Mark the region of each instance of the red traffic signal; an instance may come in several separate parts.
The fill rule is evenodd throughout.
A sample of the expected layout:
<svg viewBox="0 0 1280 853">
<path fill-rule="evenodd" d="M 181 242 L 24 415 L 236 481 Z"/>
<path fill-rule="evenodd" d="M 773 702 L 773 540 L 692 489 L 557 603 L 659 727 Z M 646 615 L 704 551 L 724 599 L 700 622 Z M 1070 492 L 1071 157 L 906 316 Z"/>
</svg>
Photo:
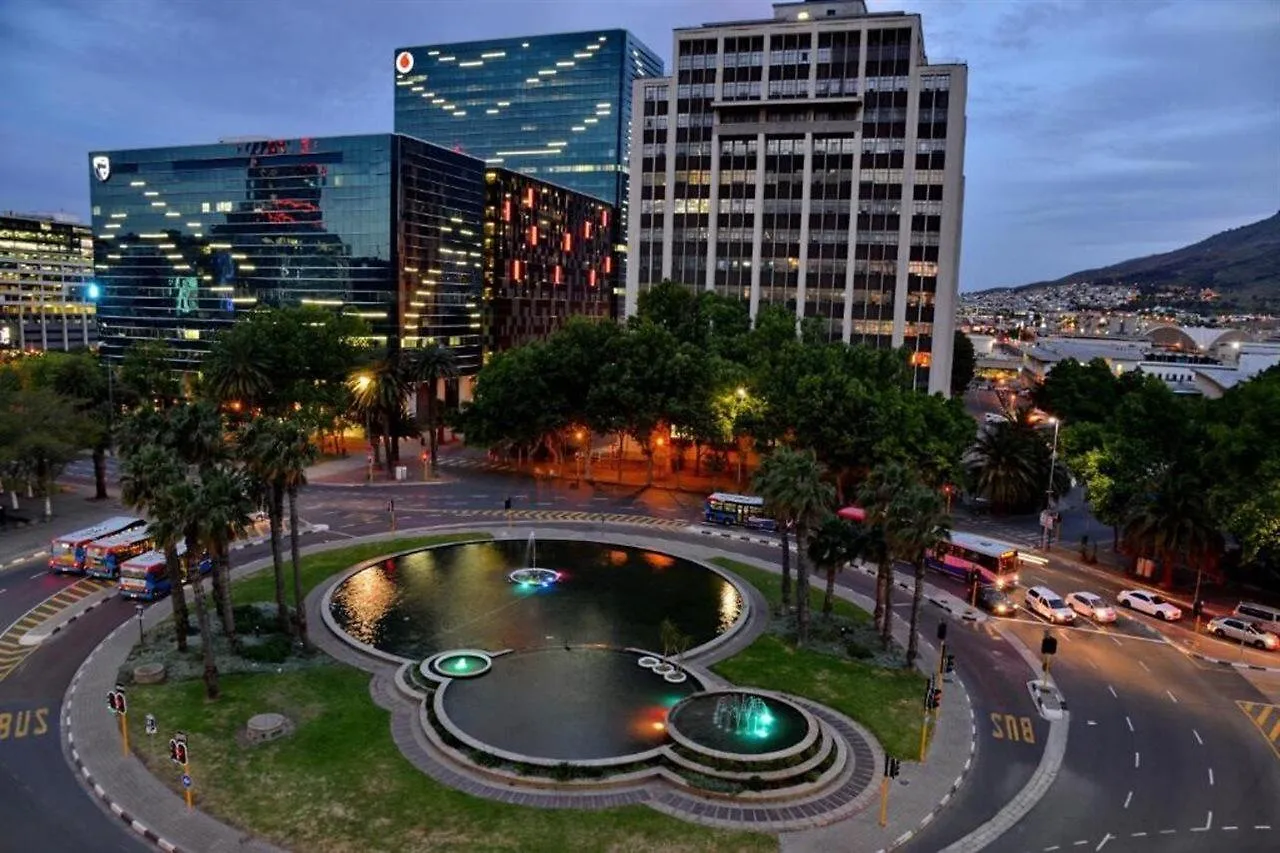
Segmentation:
<svg viewBox="0 0 1280 853">
<path fill-rule="evenodd" d="M 928 702 L 928 710 L 936 710 L 940 708 L 942 697 L 942 689 L 939 687 L 930 691 Z"/>
<path fill-rule="evenodd" d="M 109 711 L 114 714 L 125 714 L 127 711 L 127 702 L 125 693 L 122 688 L 117 687 L 116 689 L 108 692 L 107 701 Z"/>
<path fill-rule="evenodd" d="M 169 753 L 171 760 L 175 763 L 179 763 L 178 753 L 179 741 L 173 738 L 169 739 Z"/>
<path fill-rule="evenodd" d="M 117 695 L 115 691 L 108 691 L 107 698 L 108 709 L 113 714 L 119 713 L 117 702 Z"/>
<path fill-rule="evenodd" d="M 176 745 L 176 762 L 184 766 L 188 765 L 188 751 L 187 744 L 183 741 L 178 741 Z"/>
</svg>

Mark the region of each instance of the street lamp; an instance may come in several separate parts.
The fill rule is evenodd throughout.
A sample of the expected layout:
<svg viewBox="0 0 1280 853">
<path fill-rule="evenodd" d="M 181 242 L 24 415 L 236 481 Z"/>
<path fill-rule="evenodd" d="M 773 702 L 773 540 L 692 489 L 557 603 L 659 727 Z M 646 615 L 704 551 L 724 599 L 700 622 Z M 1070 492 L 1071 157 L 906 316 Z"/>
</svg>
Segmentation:
<svg viewBox="0 0 1280 853">
<path fill-rule="evenodd" d="M 139 632 L 139 641 L 140 647 L 144 642 L 144 628 L 143 623 L 144 605 L 140 603 L 135 605 L 135 609 Z"/>
<path fill-rule="evenodd" d="M 1045 515 L 1042 520 L 1042 528 L 1044 532 L 1044 551 L 1049 549 L 1051 517 L 1048 513 L 1052 505 L 1054 476 L 1056 472 L 1056 455 L 1060 423 L 1058 417 L 1050 417 L 1049 421 L 1053 424 L 1054 433 L 1051 451 L 1051 463 L 1049 477 L 1046 492 L 1046 502 Z"/>
<path fill-rule="evenodd" d="M 363 407 L 364 411 L 364 417 L 366 432 L 366 440 L 368 444 L 366 481 L 372 481 L 373 475 L 374 451 L 375 447 L 372 434 L 371 413 L 367 407 Z M 353 379 L 352 383 L 357 392 L 363 392 L 368 388 L 372 380 L 368 374 L 357 374 Z"/>
<path fill-rule="evenodd" d="M 747 390 L 742 386 L 738 386 L 735 392 L 738 403 L 734 408 L 735 434 L 735 454 L 737 458 L 737 474 L 736 481 L 740 488 L 742 480 L 743 454 L 740 436 L 736 436 L 736 423 L 740 414 L 741 404 L 745 401 L 747 394 Z"/>
</svg>

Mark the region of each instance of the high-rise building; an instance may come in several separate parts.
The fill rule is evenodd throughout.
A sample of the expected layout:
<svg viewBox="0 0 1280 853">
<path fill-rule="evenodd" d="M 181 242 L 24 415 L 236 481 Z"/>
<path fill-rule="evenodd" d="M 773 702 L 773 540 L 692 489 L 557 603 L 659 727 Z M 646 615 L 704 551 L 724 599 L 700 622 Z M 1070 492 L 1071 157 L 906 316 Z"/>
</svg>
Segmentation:
<svg viewBox="0 0 1280 853">
<path fill-rule="evenodd" d="M 594 198 L 508 170 L 494 168 L 486 173 L 485 219 L 484 224 L 485 352 L 500 352 L 550 335 L 572 315 L 606 320 L 612 317 L 612 291 L 618 276 L 616 252 L 612 238 L 615 228 L 616 208 Z"/>
<path fill-rule="evenodd" d="M 748 301 L 752 317 L 765 304 L 784 305 L 800 319 L 817 318 L 832 339 L 909 350 L 917 387 L 949 394 L 961 234 L 967 67 L 959 63 L 929 64 L 919 15 L 867 12 L 864 0 L 810 0 L 775 4 L 773 18 L 683 28 L 674 32 L 674 77 L 637 80 L 633 101 L 632 187 L 625 312 L 634 313 L 640 291 L 665 279 Z"/>
<path fill-rule="evenodd" d="M 415 346 L 421 339 L 436 340 L 455 349 L 463 374 L 475 372 L 481 362 L 482 230 L 484 167 L 480 160 L 404 136 L 381 134 L 326 138 L 227 140 L 219 144 L 93 153 L 89 163 L 96 280 L 102 291 L 98 311 L 102 349 L 108 358 L 119 358 L 129 342 L 159 338 L 171 344 L 179 367 L 193 368 L 216 333 L 255 305 L 313 304 L 365 317 L 376 344 Z"/>
<path fill-rule="evenodd" d="M 0 213 L 0 348 L 16 348 L 24 350 L 66 350 L 93 345 L 97 338 L 94 310 L 92 236 L 89 228 L 63 217 L 33 214 Z"/>
<path fill-rule="evenodd" d="M 487 166 L 497 166 L 593 196 L 617 209 L 615 243 L 626 241 L 631 130 L 631 101 L 634 81 L 663 74 L 660 57 L 625 29 L 593 31 L 401 48 L 394 54 L 395 102 L 395 131 L 455 149 L 485 160 Z"/>
</svg>

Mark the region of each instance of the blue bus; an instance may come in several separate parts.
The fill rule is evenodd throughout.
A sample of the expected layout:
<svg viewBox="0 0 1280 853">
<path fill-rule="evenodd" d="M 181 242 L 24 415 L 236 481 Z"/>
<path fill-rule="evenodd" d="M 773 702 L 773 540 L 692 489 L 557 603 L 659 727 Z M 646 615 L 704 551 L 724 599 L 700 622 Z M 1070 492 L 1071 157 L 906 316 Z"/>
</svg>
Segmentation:
<svg viewBox="0 0 1280 853">
<path fill-rule="evenodd" d="M 763 497 L 717 492 L 712 494 L 706 499 L 704 507 L 704 517 L 707 522 L 726 525 L 734 525 L 768 531 L 775 531 L 776 522 L 764 515 L 764 501 Z"/>
</svg>

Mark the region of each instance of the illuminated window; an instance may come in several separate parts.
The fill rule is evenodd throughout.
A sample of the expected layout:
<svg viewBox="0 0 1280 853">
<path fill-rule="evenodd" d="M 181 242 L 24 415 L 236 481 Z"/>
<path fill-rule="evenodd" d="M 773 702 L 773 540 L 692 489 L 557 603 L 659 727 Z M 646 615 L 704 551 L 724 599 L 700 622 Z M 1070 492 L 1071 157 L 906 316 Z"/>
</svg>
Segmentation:
<svg viewBox="0 0 1280 853">
<path fill-rule="evenodd" d="M 612 256 L 606 256 L 604 263 L 604 271 L 607 275 L 612 272 Z"/>
<path fill-rule="evenodd" d="M 502 220 L 505 222 L 511 222 L 511 202 L 509 198 L 503 200 L 502 207 Z"/>
<path fill-rule="evenodd" d="M 568 252 L 572 252 L 572 235 L 570 232 L 566 231 L 563 236 L 562 245 L 563 251 Z"/>
<path fill-rule="evenodd" d="M 594 287 L 596 286 L 596 271 L 593 269 L 588 269 L 588 280 L 589 286 Z"/>
<path fill-rule="evenodd" d="M 563 273 L 561 265 L 558 264 L 554 266 L 553 277 L 553 283 L 558 285 L 563 283 Z"/>
<path fill-rule="evenodd" d="M 911 364 L 916 367 L 928 368 L 931 363 L 931 353 L 927 352 L 914 352 L 911 357 Z"/>
<path fill-rule="evenodd" d="M 584 239 L 590 239 L 592 235 L 592 223 L 588 221 L 584 223 Z"/>
<path fill-rule="evenodd" d="M 530 226 L 528 234 L 529 242 L 531 246 L 537 246 L 538 242 L 538 230 L 536 226 Z"/>
<path fill-rule="evenodd" d="M 521 263 L 518 259 L 511 262 L 511 276 L 512 280 L 517 282 L 521 280 Z"/>
<path fill-rule="evenodd" d="M 527 187 L 524 198 L 524 206 L 531 208 L 533 207 L 535 194 L 533 187 Z"/>
<path fill-rule="evenodd" d="M 601 224 L 602 228 L 609 228 L 609 209 L 603 209 L 602 211 Z"/>
</svg>

